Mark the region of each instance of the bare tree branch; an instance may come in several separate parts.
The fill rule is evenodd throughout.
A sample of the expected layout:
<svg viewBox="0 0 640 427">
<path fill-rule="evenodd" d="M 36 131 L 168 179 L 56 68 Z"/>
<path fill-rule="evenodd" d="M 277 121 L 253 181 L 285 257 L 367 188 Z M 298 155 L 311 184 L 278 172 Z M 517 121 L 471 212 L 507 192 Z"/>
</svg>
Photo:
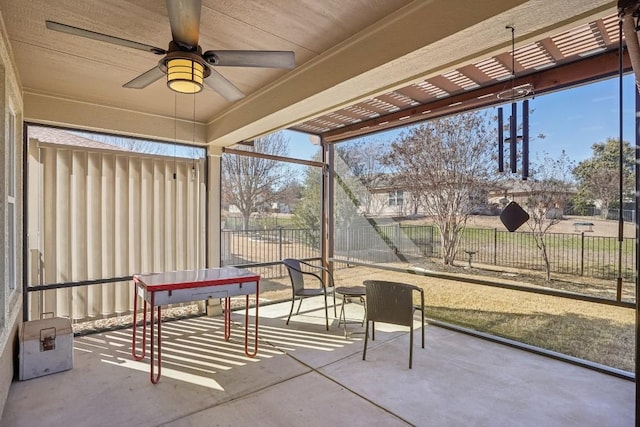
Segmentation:
<svg viewBox="0 0 640 427">
<path fill-rule="evenodd" d="M 488 192 L 499 178 L 496 172 L 494 142 L 497 141 L 495 128 L 486 113 L 472 112 L 440 119 L 411 127 L 392 143 L 390 152 L 385 158 L 384 163 L 395 172 L 394 177 L 398 186 L 410 192 L 413 197 L 417 197 L 428 215 L 432 217 L 440 232 L 442 243 L 444 264 L 453 264 L 460 239 L 470 213 L 478 200 L 485 200 Z"/>
<path fill-rule="evenodd" d="M 249 222 L 251 214 L 268 208 L 271 203 L 277 200 L 278 193 L 286 182 L 289 170 L 287 164 L 264 158 L 236 155 L 223 155 L 222 160 L 222 192 L 223 206 L 236 206 L 243 218 L 243 226 L 245 230 L 249 229 Z M 280 131 L 255 140 L 253 148 L 242 146 L 238 149 L 249 150 L 276 156 L 286 156 L 288 149 L 289 140 Z"/>
</svg>

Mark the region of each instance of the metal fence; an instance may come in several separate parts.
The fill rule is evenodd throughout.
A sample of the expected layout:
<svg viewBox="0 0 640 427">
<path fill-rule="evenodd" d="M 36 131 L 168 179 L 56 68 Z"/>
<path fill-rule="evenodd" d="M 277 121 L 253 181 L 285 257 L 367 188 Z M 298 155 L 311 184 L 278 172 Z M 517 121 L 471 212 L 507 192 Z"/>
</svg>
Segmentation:
<svg viewBox="0 0 640 427">
<path fill-rule="evenodd" d="M 221 266 L 256 264 L 262 264 L 276 262 L 286 258 L 315 258 L 320 256 L 320 230 L 304 229 L 287 229 L 280 228 L 268 230 L 236 231 L 221 231 Z M 265 278 L 274 278 L 281 277 L 286 274 L 281 265 L 272 265 L 261 270 L 261 276 Z"/>
<path fill-rule="evenodd" d="M 618 272 L 618 260 L 620 248 L 617 237 L 589 236 L 583 232 L 578 234 L 566 233 L 545 233 L 545 241 L 551 272 L 607 279 L 617 278 Z M 545 270 L 544 260 L 531 232 L 511 232 L 495 229 L 467 228 L 462 236 L 455 258 L 460 261 L 468 261 L 470 255 L 474 263 L 533 270 Z M 364 233 L 360 230 L 346 230 L 342 233 L 351 236 L 346 238 L 357 239 L 358 247 L 373 248 L 383 242 L 387 252 L 408 260 L 418 257 L 441 258 L 442 254 L 440 233 L 437 227 L 428 225 L 397 225 L 378 227 L 379 233 Z M 635 262 L 635 238 L 625 238 L 622 243 L 621 255 L 622 275 L 624 281 L 634 282 Z M 354 250 L 341 251 L 341 256 L 369 261 L 373 259 L 354 256 Z"/>
<path fill-rule="evenodd" d="M 334 256 L 347 260 L 372 263 L 387 263 L 399 261 L 418 262 L 427 258 L 436 260 L 442 257 L 442 251 L 440 235 L 437 227 L 428 225 L 409 225 L 396 224 L 370 227 L 352 227 L 336 232 L 334 238 Z M 288 257 L 311 258 L 320 256 L 318 231 L 306 229 L 276 229 L 256 231 L 222 231 L 222 265 L 238 265 L 275 262 Z M 604 279 L 615 279 L 618 275 L 619 244 L 616 237 L 591 236 L 583 233 L 546 233 L 545 240 L 551 272 Z M 495 229 L 467 228 L 462 236 L 456 256 L 459 263 L 468 262 L 470 255 L 473 263 L 529 270 L 545 271 L 545 264 L 531 232 L 511 232 Z M 622 279 L 630 283 L 635 280 L 635 238 L 625 238 L 621 245 Z M 271 277 L 277 277 L 280 273 L 280 267 L 274 265 L 272 273 L 265 272 Z"/>
<path fill-rule="evenodd" d="M 338 231 L 335 236 L 334 256 L 345 260 L 377 264 L 404 261 L 418 263 L 428 258 L 437 262 L 442 253 L 439 233 L 437 227 L 426 225 L 406 225 L 397 224 L 371 227 L 354 227 Z M 261 276 L 266 279 L 284 277 L 287 273 L 279 261 L 287 257 L 311 259 L 320 257 L 320 234 L 318 230 L 304 229 L 280 229 L 253 231 L 225 231 L 221 232 L 222 266 L 256 264 Z M 616 238 L 579 234 L 547 233 L 546 238 L 552 272 L 608 279 L 616 278 L 618 273 L 618 243 Z M 544 270 L 544 264 L 530 232 L 511 233 L 495 229 L 470 229 L 465 230 L 457 254 L 457 259 L 460 263 L 467 262 L 469 252 L 473 252 L 473 263 L 533 270 Z M 109 279 L 94 281 L 104 284 L 61 289 L 54 286 L 49 290 L 34 288 L 31 296 L 55 295 L 59 304 L 63 296 L 72 308 L 72 312 L 59 305 L 51 311 L 64 314 L 68 312 L 77 320 L 94 317 L 108 317 L 113 314 L 130 312 L 130 283 L 121 278 L 117 283 Z M 93 292 L 100 292 L 117 306 L 118 301 L 124 307 L 119 313 L 117 309 L 93 314 L 80 310 L 84 305 L 76 306 L 79 302 L 91 304 Z M 624 281 L 630 282 L 634 281 L 635 239 L 626 238 L 622 247 L 622 276 Z M 46 306 L 43 300 L 37 307 Z"/>
<path fill-rule="evenodd" d="M 568 207 L 563 211 L 564 215 L 589 216 L 591 217 L 612 220 L 618 220 L 620 215 L 619 209 L 615 208 L 609 209 L 607 213 L 606 218 L 603 218 L 602 209 L 591 206 L 580 209 L 577 209 L 572 207 Z M 629 222 L 635 222 L 635 209 L 623 209 L 622 216 L 623 214 L 623 220 Z M 628 208 L 628 203 L 624 205 Z"/>
</svg>

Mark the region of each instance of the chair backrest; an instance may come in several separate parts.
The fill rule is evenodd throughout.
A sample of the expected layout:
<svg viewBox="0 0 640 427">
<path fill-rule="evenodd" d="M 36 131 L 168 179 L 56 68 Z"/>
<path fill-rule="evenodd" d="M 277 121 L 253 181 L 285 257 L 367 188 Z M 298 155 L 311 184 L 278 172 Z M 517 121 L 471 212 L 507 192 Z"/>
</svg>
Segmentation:
<svg viewBox="0 0 640 427">
<path fill-rule="evenodd" d="M 366 288 L 366 312 L 367 320 L 407 326 L 411 326 L 413 322 L 413 291 L 416 287 L 412 285 L 401 283 L 376 280 L 365 280 L 364 284 Z"/>
<path fill-rule="evenodd" d="M 294 294 L 298 291 L 304 289 L 304 278 L 299 260 L 295 259 L 283 259 L 282 263 L 287 267 L 293 288 Z"/>
</svg>

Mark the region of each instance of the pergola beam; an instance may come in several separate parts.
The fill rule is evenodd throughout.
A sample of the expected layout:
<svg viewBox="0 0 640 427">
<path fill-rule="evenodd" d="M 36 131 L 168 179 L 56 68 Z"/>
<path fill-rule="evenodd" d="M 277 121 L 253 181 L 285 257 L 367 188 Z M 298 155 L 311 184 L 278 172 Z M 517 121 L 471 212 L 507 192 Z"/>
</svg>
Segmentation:
<svg viewBox="0 0 640 427">
<path fill-rule="evenodd" d="M 496 94 L 511 87 L 512 82 L 509 80 L 480 88 L 449 97 L 349 125 L 326 132 L 321 135 L 326 142 L 336 142 L 370 133 L 394 128 L 415 122 L 449 115 L 500 104 L 506 102 L 497 98 Z M 528 83 L 532 84 L 536 95 L 558 90 L 615 75 L 619 72 L 619 50 L 615 49 L 599 55 L 590 57 L 561 66 L 541 70 L 537 72 L 516 78 L 513 83 L 514 87 Z M 631 64 L 628 54 L 624 50 L 623 57 L 623 67 L 625 72 L 631 71 Z"/>
</svg>

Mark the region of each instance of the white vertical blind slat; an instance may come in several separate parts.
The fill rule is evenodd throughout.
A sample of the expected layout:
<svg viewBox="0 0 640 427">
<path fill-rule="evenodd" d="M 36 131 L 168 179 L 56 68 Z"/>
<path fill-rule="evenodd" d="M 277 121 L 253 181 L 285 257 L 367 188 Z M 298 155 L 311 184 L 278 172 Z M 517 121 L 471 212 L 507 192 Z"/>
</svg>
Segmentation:
<svg viewBox="0 0 640 427">
<path fill-rule="evenodd" d="M 88 278 L 93 279 L 104 277 L 102 274 L 102 231 L 101 223 L 102 202 L 101 191 L 102 181 L 101 156 L 96 153 L 88 153 L 87 176 L 87 188 L 86 211 L 87 219 L 88 267 Z M 100 286 L 93 286 L 89 288 L 88 299 L 89 297 L 87 317 L 96 317 L 102 315 L 102 292 Z"/>
<path fill-rule="evenodd" d="M 40 205 L 46 207 L 43 211 L 42 230 L 29 230 L 42 236 L 43 268 L 43 283 L 51 283 L 116 277 L 138 273 L 204 267 L 204 207 L 203 160 L 179 159 L 135 153 L 107 152 L 71 147 L 41 144 L 41 159 L 31 158 L 41 164 L 43 179 L 29 181 L 31 194 L 41 194 Z M 42 307 L 37 303 L 37 311 L 54 311 L 56 316 L 69 316 L 77 320 L 104 317 L 130 312 L 133 304 L 131 282 L 122 282 L 42 292 Z"/>
<path fill-rule="evenodd" d="M 102 201 L 101 220 L 102 248 L 102 271 L 103 277 L 113 277 L 116 275 L 114 262 L 115 238 L 116 231 L 114 222 L 115 212 L 115 162 L 114 155 L 103 155 L 101 164 L 102 170 L 101 179 L 102 177 L 101 194 Z M 114 284 L 111 283 L 99 285 L 102 289 L 102 315 L 105 316 L 115 312 L 115 307 Z"/>
<path fill-rule="evenodd" d="M 68 282 L 73 280 L 71 276 L 71 262 L 72 258 L 70 237 L 71 233 L 71 174 L 72 170 L 71 161 L 71 154 L 69 150 L 58 150 L 56 158 L 56 172 L 55 176 L 56 188 L 56 199 L 53 206 L 56 212 L 55 223 L 57 232 L 55 241 L 57 278 L 57 282 Z M 69 317 L 71 313 L 70 301 L 71 295 L 70 289 L 62 289 L 57 293 L 55 310 L 58 316 L 62 316 Z"/>
<path fill-rule="evenodd" d="M 86 153 L 72 151 L 71 211 L 70 212 L 72 227 L 71 226 L 72 276 L 72 281 L 86 280 L 88 264 L 87 255 L 87 217 L 86 213 L 87 185 L 86 173 L 87 159 Z M 72 298 L 72 319 L 81 319 L 87 316 L 88 306 L 87 308 L 88 291 L 86 287 L 74 288 L 71 290 Z"/>
<path fill-rule="evenodd" d="M 124 156 L 116 156 L 115 161 L 115 166 L 114 225 L 114 262 L 115 276 L 122 276 L 127 275 L 130 270 L 128 245 L 129 237 L 128 217 L 129 205 L 129 179 L 128 158 Z M 120 282 L 114 284 L 115 290 L 115 308 L 117 314 L 125 313 L 129 311 L 129 301 L 128 283 Z"/>
</svg>

